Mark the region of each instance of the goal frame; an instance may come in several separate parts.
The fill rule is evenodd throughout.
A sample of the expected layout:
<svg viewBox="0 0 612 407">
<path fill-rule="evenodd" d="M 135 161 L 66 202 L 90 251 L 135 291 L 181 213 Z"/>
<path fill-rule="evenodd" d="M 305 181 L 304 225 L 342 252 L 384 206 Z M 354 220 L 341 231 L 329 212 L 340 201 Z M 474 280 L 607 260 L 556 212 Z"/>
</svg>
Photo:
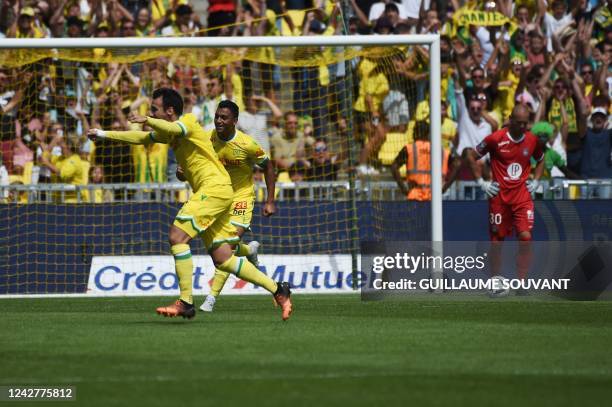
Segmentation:
<svg viewBox="0 0 612 407">
<path fill-rule="evenodd" d="M 137 37 L 121 38 L 61 38 L 39 39 L 0 39 L 0 49 L 34 48 L 39 49 L 68 48 L 216 48 L 273 47 L 314 46 L 387 46 L 424 45 L 429 46 L 430 115 L 431 151 L 441 151 L 441 74 L 440 51 L 440 36 L 436 34 L 427 34 L 423 35 L 367 35 L 345 36 L 306 36 L 284 37 L 255 36 L 243 37 L 179 37 L 141 38 Z M 432 193 L 431 210 L 431 238 L 434 243 L 443 241 L 442 179 L 442 158 L 440 154 L 431 154 L 431 189 Z"/>
</svg>

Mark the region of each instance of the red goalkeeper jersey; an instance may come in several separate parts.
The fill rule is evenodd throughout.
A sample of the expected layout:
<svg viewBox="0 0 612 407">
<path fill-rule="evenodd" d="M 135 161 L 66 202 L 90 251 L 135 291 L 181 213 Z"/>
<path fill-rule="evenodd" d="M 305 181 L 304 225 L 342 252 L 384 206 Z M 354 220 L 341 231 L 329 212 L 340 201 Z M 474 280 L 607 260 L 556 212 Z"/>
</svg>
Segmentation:
<svg viewBox="0 0 612 407">
<path fill-rule="evenodd" d="M 503 128 L 486 137 L 476 148 L 477 154 L 482 157 L 489 153 L 491 158 L 492 179 L 500 184 L 499 195 L 503 203 L 508 204 L 520 203 L 532 199 L 526 187 L 526 182 L 530 173 L 530 159 L 532 155 L 536 161 L 543 160 L 544 154 L 537 137 L 528 131 L 517 141 L 513 140 L 509 134 L 507 128 Z"/>
</svg>

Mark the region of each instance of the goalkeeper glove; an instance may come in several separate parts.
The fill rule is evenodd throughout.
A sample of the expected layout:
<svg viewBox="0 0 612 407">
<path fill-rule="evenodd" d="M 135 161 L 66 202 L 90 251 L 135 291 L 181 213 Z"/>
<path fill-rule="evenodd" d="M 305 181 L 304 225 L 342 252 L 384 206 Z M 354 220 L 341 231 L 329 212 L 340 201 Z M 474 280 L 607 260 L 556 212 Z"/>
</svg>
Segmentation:
<svg viewBox="0 0 612 407">
<path fill-rule="evenodd" d="M 531 193 L 535 193 L 539 186 L 539 181 L 534 179 L 532 180 L 528 180 L 526 183 L 527 188 L 530 194 Z"/>
<path fill-rule="evenodd" d="M 500 189 L 498 183 L 496 182 L 486 181 L 482 178 L 479 178 L 477 181 L 478 184 L 485 193 L 489 198 L 492 198 L 498 194 Z"/>
</svg>

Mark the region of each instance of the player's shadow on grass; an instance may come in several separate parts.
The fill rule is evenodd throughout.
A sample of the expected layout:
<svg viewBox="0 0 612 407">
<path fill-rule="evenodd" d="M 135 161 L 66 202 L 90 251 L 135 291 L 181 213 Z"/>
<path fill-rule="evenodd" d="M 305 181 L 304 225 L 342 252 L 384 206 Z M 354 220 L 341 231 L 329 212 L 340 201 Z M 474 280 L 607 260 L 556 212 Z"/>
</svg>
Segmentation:
<svg viewBox="0 0 612 407">
<path fill-rule="evenodd" d="M 222 325 L 231 325 L 244 326 L 245 322 L 244 320 L 219 320 L 202 318 L 198 319 L 192 320 L 173 319 L 173 320 L 166 319 L 154 320 L 146 320 L 122 322 L 117 322 L 117 324 L 126 325 L 146 325 L 161 326 L 166 325 L 170 326 L 185 325 L 195 325 L 200 326 L 203 324 L 219 326 Z M 267 322 L 249 322 L 250 325 L 255 326 L 259 325 L 262 326 L 269 325 L 270 322 L 277 322 L 281 323 L 284 321 L 271 321 Z"/>
</svg>

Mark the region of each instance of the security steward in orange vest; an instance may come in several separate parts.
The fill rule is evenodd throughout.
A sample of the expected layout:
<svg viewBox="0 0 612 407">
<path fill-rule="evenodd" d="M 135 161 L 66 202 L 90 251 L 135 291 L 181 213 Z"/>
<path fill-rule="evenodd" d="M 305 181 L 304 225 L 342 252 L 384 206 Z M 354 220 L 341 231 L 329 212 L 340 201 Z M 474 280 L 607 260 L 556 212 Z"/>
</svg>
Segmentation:
<svg viewBox="0 0 612 407">
<path fill-rule="evenodd" d="M 423 120 L 416 123 L 414 135 L 414 143 L 406 145 L 398 154 L 391 166 L 392 174 L 398 185 L 401 192 L 406 195 L 408 200 L 427 201 L 431 200 L 431 156 L 429 136 L 429 124 Z M 442 166 L 443 177 L 447 174 L 449 152 L 443 149 Z M 406 165 L 406 179 L 407 185 L 401 177 L 399 169 L 402 165 Z"/>
</svg>

